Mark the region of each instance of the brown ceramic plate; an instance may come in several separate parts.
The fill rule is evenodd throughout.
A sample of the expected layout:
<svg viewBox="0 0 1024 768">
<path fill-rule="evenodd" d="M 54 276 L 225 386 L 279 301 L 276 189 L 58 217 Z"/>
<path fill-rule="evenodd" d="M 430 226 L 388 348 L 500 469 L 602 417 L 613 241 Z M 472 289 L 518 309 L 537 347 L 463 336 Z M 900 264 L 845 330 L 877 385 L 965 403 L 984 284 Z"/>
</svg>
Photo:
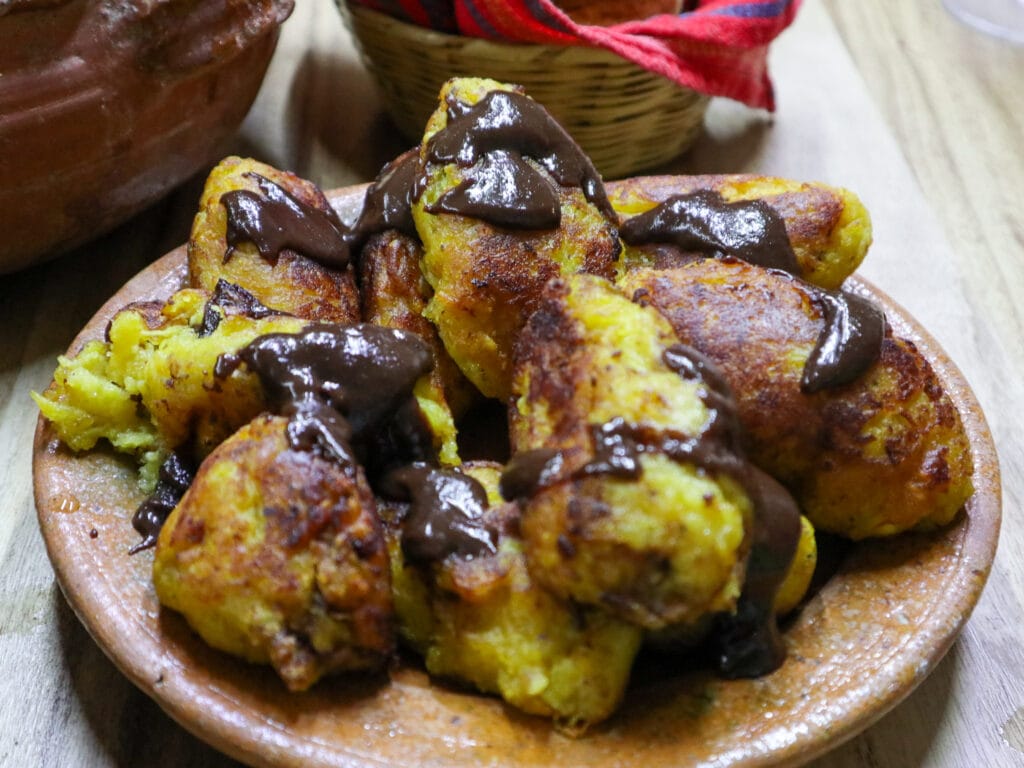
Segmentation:
<svg viewBox="0 0 1024 768">
<path fill-rule="evenodd" d="M 636 677 L 617 715 L 585 737 L 574 741 L 555 733 L 546 720 L 520 715 L 495 699 L 434 683 L 415 663 L 401 662 L 381 678 L 331 679 L 302 695 L 289 694 L 268 669 L 253 667 L 206 647 L 176 614 L 160 610 L 150 581 L 151 551 L 130 557 L 126 551 L 138 540 L 129 519 L 140 500 L 132 464 L 101 450 L 75 456 L 59 445 L 47 424 L 41 421 L 35 438 L 34 479 L 39 521 L 57 577 L 72 606 L 95 640 L 126 675 L 191 732 L 236 758 L 260 766 L 551 766 L 744 766 L 797 765 L 825 752 L 873 723 L 906 696 L 932 670 L 954 641 L 980 595 L 994 555 L 1000 520 L 1000 486 L 994 445 L 977 401 L 960 372 L 922 328 L 887 297 L 861 281 L 856 288 L 881 303 L 897 333 L 914 341 L 930 362 L 962 416 L 974 454 L 976 491 L 955 523 L 942 531 L 856 545 L 847 552 L 834 575 L 785 628 L 789 658 L 779 671 L 757 680 L 723 681 L 703 670 L 644 668 Z M 109 318 L 127 302 L 168 296 L 185 279 L 184 249 L 177 249 L 147 268 L 110 299 L 71 345 L 76 351 L 85 340 L 100 337 Z M 343 216 L 351 217 L 362 201 L 362 187 L 337 191 L 332 195 Z"/>
</svg>

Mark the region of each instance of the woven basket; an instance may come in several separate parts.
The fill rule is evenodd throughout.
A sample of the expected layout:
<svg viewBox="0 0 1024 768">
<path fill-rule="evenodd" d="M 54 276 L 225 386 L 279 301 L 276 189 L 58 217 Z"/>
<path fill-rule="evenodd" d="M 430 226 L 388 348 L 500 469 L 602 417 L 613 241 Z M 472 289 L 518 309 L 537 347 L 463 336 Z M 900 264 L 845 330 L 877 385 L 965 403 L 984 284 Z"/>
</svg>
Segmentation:
<svg viewBox="0 0 1024 768">
<path fill-rule="evenodd" d="M 580 143 L 605 178 L 618 178 L 657 166 L 679 155 L 695 141 L 701 129 L 709 97 L 678 85 L 604 50 L 587 47 L 497 43 L 486 40 L 445 34 L 408 24 L 366 8 L 337 0 L 342 15 L 353 34 L 365 63 L 379 84 L 386 109 L 403 134 L 418 143 L 429 115 L 436 107 L 440 85 L 453 76 L 481 76 L 522 85 L 530 96 L 544 105 Z"/>
</svg>

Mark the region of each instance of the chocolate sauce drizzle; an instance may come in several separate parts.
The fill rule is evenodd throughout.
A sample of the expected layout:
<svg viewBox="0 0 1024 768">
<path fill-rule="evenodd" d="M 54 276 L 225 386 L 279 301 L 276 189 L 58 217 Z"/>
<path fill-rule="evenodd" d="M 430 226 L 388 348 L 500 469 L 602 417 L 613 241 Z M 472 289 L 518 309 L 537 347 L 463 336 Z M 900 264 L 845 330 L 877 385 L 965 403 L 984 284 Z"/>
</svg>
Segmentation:
<svg viewBox="0 0 1024 768">
<path fill-rule="evenodd" d="M 610 221 L 617 221 L 595 166 L 577 144 L 540 104 L 519 93 L 492 91 L 471 107 L 453 98 L 448 101 L 448 124 L 431 139 L 426 152 L 428 162 L 455 163 L 467 169 L 464 181 L 444 194 L 427 210 L 472 216 L 502 227 L 521 229 L 551 229 L 560 225 L 561 211 L 558 191 L 547 175 L 525 159 L 531 158 L 562 186 L 579 186 L 585 195 Z M 298 199 L 276 183 L 254 172 L 245 174 L 256 181 L 263 195 L 250 190 L 234 190 L 220 196 L 227 213 L 227 261 L 241 242 L 253 242 L 264 259 L 273 260 L 287 248 L 331 267 L 345 267 L 370 235 L 390 229 L 416 237 L 410 202 L 422 192 L 418 149 L 412 149 L 385 166 L 367 192 L 361 215 L 351 229 L 344 225 L 333 210 L 320 210 Z"/>
<path fill-rule="evenodd" d="M 246 176 L 256 181 L 263 195 L 249 190 L 233 190 L 222 195 L 220 200 L 227 212 L 226 238 L 228 247 L 224 257 L 225 262 L 231 258 L 235 249 L 243 242 L 254 243 L 263 259 L 276 260 L 282 250 L 292 250 L 326 265 L 341 268 L 349 263 L 351 254 L 345 226 L 332 209 L 322 210 L 299 200 L 278 184 L 256 173 L 250 172 Z"/>
<path fill-rule="evenodd" d="M 297 450 L 313 450 L 336 461 L 350 473 L 354 473 L 356 462 L 371 463 L 380 459 L 364 448 L 374 444 L 374 432 L 411 436 L 405 445 L 393 446 L 389 462 L 399 461 L 402 453 L 406 462 L 424 457 L 415 454 L 431 440 L 422 436 L 426 428 L 416 402 L 409 404 L 416 379 L 433 368 L 433 355 L 428 345 L 416 334 L 367 324 L 348 326 L 315 324 L 296 334 L 270 334 L 260 337 L 235 354 L 221 355 L 214 373 L 219 378 L 227 377 L 243 363 L 259 377 L 272 410 L 288 418 L 288 443 Z M 388 424 L 393 420 L 402 420 L 402 425 Z"/>
<path fill-rule="evenodd" d="M 742 589 L 735 612 L 717 616 L 715 624 L 719 654 L 718 665 L 720 673 L 727 678 L 757 677 L 777 669 L 785 659 L 785 649 L 774 614 L 774 599 L 785 579 L 799 543 L 801 525 L 799 508 L 789 492 L 765 473 L 748 463 L 741 480 L 754 505 L 753 538 Z"/>
<path fill-rule="evenodd" d="M 241 242 L 253 242 L 264 259 L 273 260 L 285 249 L 296 251 L 329 267 L 342 268 L 354 260 L 359 250 L 371 235 L 392 229 L 411 237 L 417 237 L 412 211 L 412 198 L 419 169 L 419 149 L 414 147 L 385 165 L 367 190 L 359 217 L 351 227 L 347 227 L 332 209 L 322 210 L 311 206 L 296 198 L 281 186 L 253 172 L 245 174 L 257 182 L 264 196 L 248 190 L 235 190 L 222 195 L 221 201 L 227 212 L 227 250 L 224 260 L 228 260 Z"/>
<path fill-rule="evenodd" d="M 194 469 L 181 453 L 172 453 L 160 467 L 157 484 L 153 492 L 136 510 L 132 518 L 132 524 L 136 531 L 142 536 L 142 540 L 129 550 L 129 554 L 133 555 L 141 551 L 155 546 L 162 526 L 190 486 L 194 476 Z"/>
<path fill-rule="evenodd" d="M 412 393 L 416 380 L 434 366 L 429 346 L 416 334 L 367 324 L 352 326 L 315 324 L 296 334 L 278 333 L 261 336 L 236 353 L 220 356 L 214 374 L 222 379 L 243 365 L 259 377 L 272 410 L 288 418 L 287 437 L 292 449 L 311 451 L 336 462 L 352 477 L 358 463 L 365 467 L 380 494 L 411 504 L 403 525 L 402 548 L 412 562 L 433 563 L 452 555 L 467 558 L 497 552 L 497 533 L 482 519 L 488 506 L 486 492 L 477 480 L 454 471 L 436 468 L 431 437 Z M 137 511 L 132 523 L 145 538 L 131 552 L 153 546 L 164 522 L 192 481 L 192 473 L 176 453 L 163 465 L 156 491 Z"/>
<path fill-rule="evenodd" d="M 679 263 L 690 253 L 725 260 L 736 259 L 759 266 L 780 271 L 799 279 L 800 268 L 786 232 L 784 219 L 762 200 L 727 203 L 716 191 L 699 190 L 690 194 L 673 196 L 653 209 L 627 220 L 619 229 L 622 240 L 632 245 L 666 245 L 679 249 Z M 826 323 L 805 366 L 801 386 L 808 393 L 844 385 L 858 378 L 878 359 L 885 330 L 884 313 L 868 300 L 846 291 L 830 291 L 803 283 L 824 314 Z"/>
<path fill-rule="evenodd" d="M 560 482 L 563 478 L 565 458 L 563 452 L 553 448 L 540 448 L 520 452 L 511 457 L 501 473 L 499 484 L 499 491 L 506 500 L 526 500 L 540 490 Z"/>
<path fill-rule="evenodd" d="M 570 473 L 565 474 L 566 455 L 557 449 L 543 448 L 519 453 L 507 464 L 501 476 L 500 489 L 506 499 L 526 499 L 542 489 L 563 481 L 598 475 L 610 475 L 626 479 L 637 479 L 641 474 L 640 456 L 644 453 L 662 453 L 679 462 L 687 462 L 709 470 L 740 474 L 746 464 L 742 457 L 742 433 L 731 391 L 721 374 L 710 360 L 693 348 L 682 344 L 674 344 L 663 351 L 662 359 L 669 368 L 685 379 L 701 381 L 705 385 L 700 393 L 709 413 L 709 419 L 699 435 L 689 435 L 670 429 L 629 423 L 620 417 L 588 426 L 594 453 L 587 463 Z"/>
<path fill-rule="evenodd" d="M 811 393 L 828 388 L 838 387 L 856 380 L 879 359 L 886 328 L 885 313 L 868 299 L 847 291 L 832 292 L 807 286 L 810 290 L 812 300 L 816 302 L 823 312 L 825 322 L 810 356 L 805 363 L 801 381 L 802 392 Z"/>
<path fill-rule="evenodd" d="M 409 502 L 409 510 L 402 522 L 401 544 L 403 553 L 411 562 L 426 564 L 439 562 L 452 555 L 466 559 L 497 552 L 497 533 L 484 522 L 484 514 L 488 506 L 486 491 L 476 479 L 453 470 L 442 470 L 420 462 L 390 471 L 379 486 L 380 493 L 395 500 Z"/>
<path fill-rule="evenodd" d="M 683 452 L 670 443 L 663 452 L 677 461 L 689 461 L 706 468 L 730 474 L 742 485 L 753 505 L 752 543 L 743 585 L 735 613 L 720 615 L 716 622 L 720 673 L 727 677 L 757 677 L 779 668 L 785 657 L 785 649 L 778 631 L 774 610 L 774 599 L 785 578 L 797 548 L 800 534 L 800 510 L 787 490 L 744 458 L 743 432 L 734 398 L 725 377 L 710 360 L 691 347 L 680 344 L 668 348 L 663 355 L 665 363 L 685 379 L 701 381 L 708 385 L 701 395 L 712 416 L 698 443 L 682 443 Z"/>
<path fill-rule="evenodd" d="M 417 237 L 412 211 L 412 195 L 419 168 L 419 147 L 406 152 L 384 166 L 366 193 L 362 210 L 359 217 L 347 236 L 351 248 L 360 245 L 373 234 L 389 230 L 395 230 L 411 237 Z"/>
<path fill-rule="evenodd" d="M 435 134 L 427 145 L 426 160 L 435 163 L 454 163 L 466 170 L 464 180 L 426 209 L 432 212 L 443 212 L 475 217 L 498 226 L 519 229 L 552 229 L 560 224 L 561 212 L 558 191 L 545 175 L 525 159 L 535 160 L 559 185 L 580 187 L 586 198 L 610 220 L 616 220 L 599 175 L 592 162 L 569 135 L 542 106 L 523 94 L 504 91 L 491 91 L 471 108 L 452 98 L 448 101 L 448 125 Z"/>
<path fill-rule="evenodd" d="M 243 364 L 259 377 L 271 410 L 288 418 L 287 439 L 293 449 L 314 452 L 338 463 L 349 476 L 355 476 L 357 464 L 378 475 L 398 465 L 421 460 L 436 461 L 430 431 L 412 393 L 416 380 L 433 368 L 433 355 L 428 345 L 416 334 L 367 324 L 348 326 L 316 323 L 299 332 L 262 335 L 236 353 L 220 355 L 213 375 L 225 379 Z M 136 511 L 132 523 L 144 538 L 132 553 L 154 545 L 162 525 L 192 481 L 193 472 L 179 454 L 173 454 L 161 468 L 159 481 L 153 494 Z"/>
<path fill-rule="evenodd" d="M 240 315 L 254 319 L 264 319 L 268 317 L 284 315 L 286 313 L 266 307 L 251 293 L 240 286 L 219 278 L 211 297 L 205 305 L 202 322 L 197 332 L 198 337 L 206 337 L 214 333 L 221 323 L 223 315 Z"/>
<path fill-rule="evenodd" d="M 690 347 L 680 344 L 668 348 L 663 355 L 666 364 L 685 379 L 703 381 L 708 387 L 702 396 L 712 415 L 692 458 L 666 450 L 666 454 L 679 461 L 692 461 L 698 465 L 730 474 L 743 486 L 753 505 L 752 541 L 743 585 L 735 613 L 720 615 L 716 622 L 720 672 L 727 677 L 757 677 L 778 668 L 785 658 L 785 651 L 774 614 L 774 599 L 785 578 L 799 543 L 800 529 L 800 511 L 795 501 L 786 489 L 744 458 L 742 428 L 731 389 L 719 369 L 706 357 Z"/>
<path fill-rule="evenodd" d="M 798 276 L 800 268 L 788 237 L 783 218 L 762 200 L 727 202 L 713 190 L 699 190 L 688 194 L 672 196 L 653 209 L 628 219 L 619 227 L 622 241 L 632 245 L 663 243 L 674 245 L 684 252 L 700 254 L 716 258 L 731 256 L 756 265 L 778 269 Z"/>
</svg>

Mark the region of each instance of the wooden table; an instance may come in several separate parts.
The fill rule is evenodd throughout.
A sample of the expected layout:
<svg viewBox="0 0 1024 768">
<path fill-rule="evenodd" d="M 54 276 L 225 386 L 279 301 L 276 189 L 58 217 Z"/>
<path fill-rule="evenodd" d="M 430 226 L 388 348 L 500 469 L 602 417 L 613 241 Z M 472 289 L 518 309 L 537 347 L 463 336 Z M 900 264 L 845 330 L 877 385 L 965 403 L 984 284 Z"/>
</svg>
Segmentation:
<svg viewBox="0 0 1024 768">
<path fill-rule="evenodd" d="M 963 369 L 986 410 L 1001 455 L 1005 512 L 1000 548 L 986 592 L 956 646 L 916 692 L 869 730 L 813 765 L 846 768 L 1024 766 L 1024 522 L 1020 514 L 1024 491 L 1024 210 L 1019 202 L 1024 173 L 1024 51 L 961 26 L 945 14 L 938 0 L 914 2 L 808 0 L 795 24 L 776 44 L 772 58 L 780 110 L 773 117 L 726 102 L 713 103 L 705 134 L 692 152 L 667 170 L 687 172 L 755 171 L 842 184 L 859 192 L 873 213 L 877 243 L 861 271 L 919 318 Z M 37 529 L 30 482 L 30 444 L 37 413 L 26 392 L 47 386 L 57 356 L 105 298 L 145 264 L 185 239 L 201 181 L 196 180 L 109 236 L 66 257 L 0 280 L 0 664 L 0 764 L 23 766 L 221 766 L 234 764 L 183 731 L 119 674 L 79 624 L 59 593 Z M 305 175 L 328 188 L 371 179 L 382 163 L 406 147 L 378 108 L 378 99 L 329 0 L 303 0 L 287 25 L 263 92 L 230 151 L 249 154 Z"/>
</svg>

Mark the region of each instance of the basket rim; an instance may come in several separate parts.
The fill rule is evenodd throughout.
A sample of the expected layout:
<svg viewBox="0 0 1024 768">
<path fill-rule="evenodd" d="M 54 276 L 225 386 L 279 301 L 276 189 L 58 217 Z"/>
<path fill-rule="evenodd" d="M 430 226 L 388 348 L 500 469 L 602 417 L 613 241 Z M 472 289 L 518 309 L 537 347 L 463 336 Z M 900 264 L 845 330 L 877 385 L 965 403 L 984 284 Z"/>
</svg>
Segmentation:
<svg viewBox="0 0 1024 768">
<path fill-rule="evenodd" d="M 618 178 L 661 166 L 689 149 L 700 134 L 711 95 L 685 86 L 602 47 L 499 42 L 430 30 L 348 0 L 334 0 L 363 60 L 375 79 L 385 110 L 404 137 L 415 142 L 422 138 L 422 128 L 437 105 L 437 92 L 447 78 L 475 73 L 503 82 L 521 84 L 528 94 L 545 105 L 556 119 L 583 147 L 605 178 Z M 611 87 L 579 88 L 581 83 L 611 83 Z"/>
</svg>

